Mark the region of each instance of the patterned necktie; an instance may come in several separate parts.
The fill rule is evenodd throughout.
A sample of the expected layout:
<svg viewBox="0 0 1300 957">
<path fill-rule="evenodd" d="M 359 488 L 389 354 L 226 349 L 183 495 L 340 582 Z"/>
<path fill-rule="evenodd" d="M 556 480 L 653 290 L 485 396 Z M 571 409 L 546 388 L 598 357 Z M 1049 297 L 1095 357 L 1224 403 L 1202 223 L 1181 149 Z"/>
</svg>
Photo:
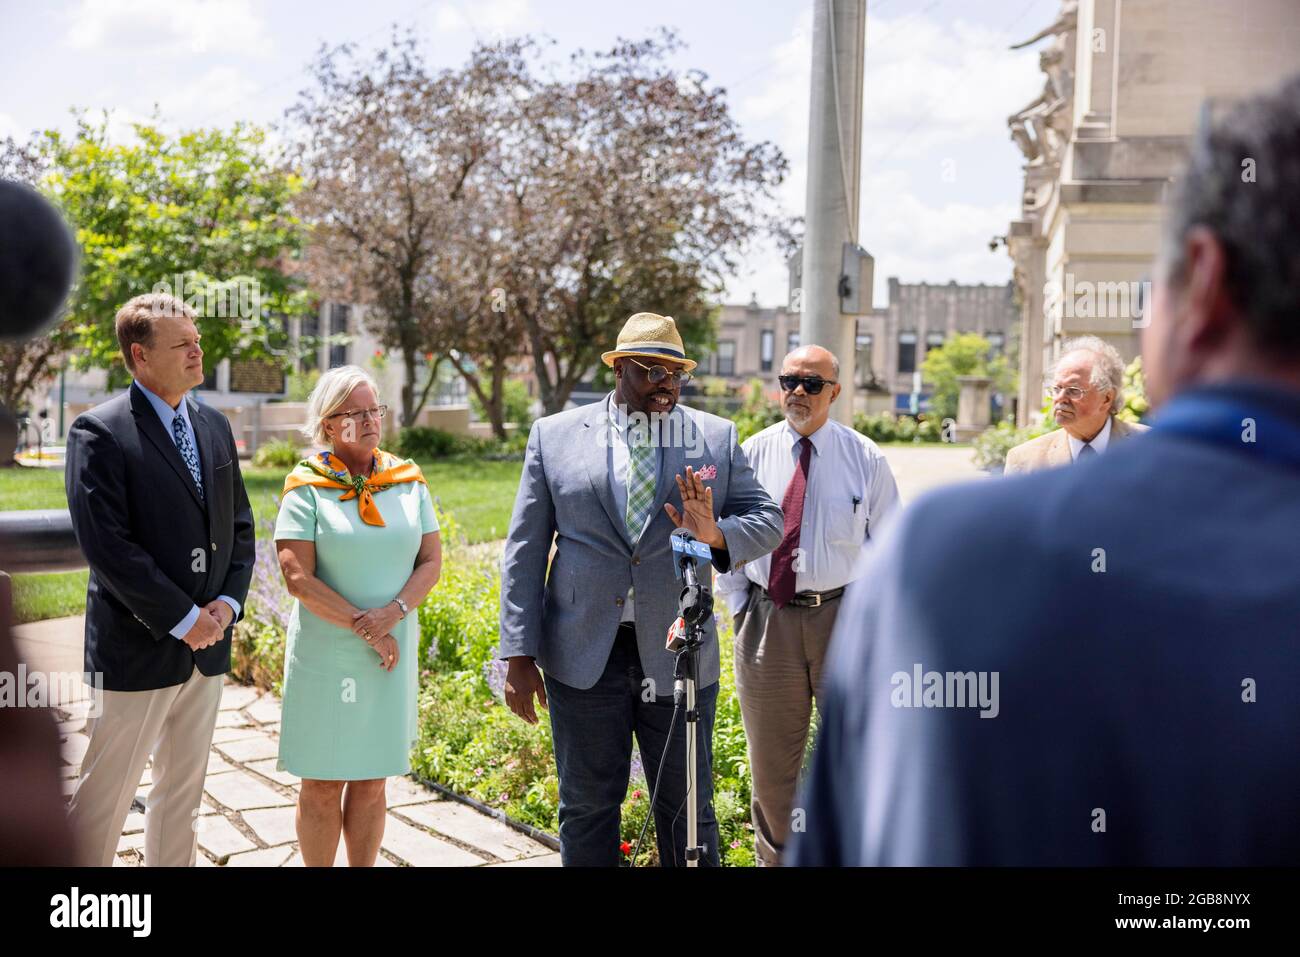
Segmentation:
<svg viewBox="0 0 1300 957">
<path fill-rule="evenodd" d="M 779 608 L 784 607 L 795 595 L 796 571 L 794 567 L 794 553 L 800 542 L 802 516 L 811 458 L 812 446 L 808 438 L 803 436 L 798 444 L 799 452 L 799 462 L 784 494 L 782 505 L 784 516 L 784 534 L 781 542 L 773 553 L 769 576 L 768 593 L 773 603 Z"/>
<path fill-rule="evenodd" d="M 194 481 L 201 501 L 205 501 L 204 492 L 198 458 L 181 415 L 177 412 L 172 421 L 173 439 Z"/>
<path fill-rule="evenodd" d="M 635 543 L 639 538 L 654 499 L 655 487 L 655 459 L 654 448 L 644 430 L 633 429 L 629 434 L 629 457 L 626 480 L 627 490 L 627 500 L 625 519 L 629 540 Z"/>
<path fill-rule="evenodd" d="M 1081 462 L 1096 456 L 1100 453 L 1089 443 L 1085 443 L 1080 449 L 1076 457 L 1076 463 Z"/>
</svg>

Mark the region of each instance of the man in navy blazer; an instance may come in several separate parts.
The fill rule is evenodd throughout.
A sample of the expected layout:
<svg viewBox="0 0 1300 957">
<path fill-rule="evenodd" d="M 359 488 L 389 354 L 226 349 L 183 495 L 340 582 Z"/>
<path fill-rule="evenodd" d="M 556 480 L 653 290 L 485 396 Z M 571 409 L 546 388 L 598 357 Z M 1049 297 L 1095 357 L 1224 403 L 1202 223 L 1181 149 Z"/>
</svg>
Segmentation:
<svg viewBox="0 0 1300 957">
<path fill-rule="evenodd" d="M 221 412 L 195 402 L 187 393 L 203 381 L 202 353 L 192 311 L 174 297 L 152 294 L 132 298 L 116 315 L 116 333 L 133 382 L 126 392 L 76 418 L 68 435 L 65 480 L 73 528 L 90 567 L 85 622 L 85 668 L 102 680 L 102 699 L 88 724 L 90 741 L 69 808 L 83 862 L 111 866 L 121 831 L 147 760 L 152 752 L 152 788 L 146 803 L 145 864 L 188 867 L 196 857 L 196 821 L 224 677 L 230 667 L 231 634 L 250 585 L 254 558 L 253 522 L 229 422 Z"/>
<path fill-rule="evenodd" d="M 1275 91 L 1244 102 L 1222 121 L 1203 127 L 1173 200 L 1142 352 L 1150 398 L 1159 411 L 1150 434 L 1069 469 L 943 490 L 919 501 L 888 529 L 842 613 L 832 642 L 827 703 L 790 860 L 803 865 L 1295 865 L 1300 863 L 1300 285 L 1300 189 L 1300 76 Z M 1255 160 L 1256 182 L 1241 177 L 1245 157 Z"/>
</svg>

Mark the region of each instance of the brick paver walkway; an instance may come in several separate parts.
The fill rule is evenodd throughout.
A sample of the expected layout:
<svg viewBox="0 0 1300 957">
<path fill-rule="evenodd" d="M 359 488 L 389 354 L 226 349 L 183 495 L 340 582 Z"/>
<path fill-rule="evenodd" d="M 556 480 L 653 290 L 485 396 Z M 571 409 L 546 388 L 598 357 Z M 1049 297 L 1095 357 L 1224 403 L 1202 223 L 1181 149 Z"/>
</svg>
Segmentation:
<svg viewBox="0 0 1300 957">
<path fill-rule="evenodd" d="M 295 808 L 299 779 L 275 769 L 281 705 L 274 695 L 226 681 L 210 756 L 203 803 L 197 822 L 200 866 L 302 866 L 295 829 Z M 403 777 L 388 779 L 388 816 L 378 866 L 559 866 L 558 852 L 496 819 Z M 88 742 L 84 729 L 88 699 L 59 706 L 65 797 L 71 795 Z M 119 844 L 116 866 L 141 865 L 144 837 L 144 800 L 150 785 L 150 770 L 146 768 Z M 335 866 L 347 865 L 341 840 Z"/>
</svg>

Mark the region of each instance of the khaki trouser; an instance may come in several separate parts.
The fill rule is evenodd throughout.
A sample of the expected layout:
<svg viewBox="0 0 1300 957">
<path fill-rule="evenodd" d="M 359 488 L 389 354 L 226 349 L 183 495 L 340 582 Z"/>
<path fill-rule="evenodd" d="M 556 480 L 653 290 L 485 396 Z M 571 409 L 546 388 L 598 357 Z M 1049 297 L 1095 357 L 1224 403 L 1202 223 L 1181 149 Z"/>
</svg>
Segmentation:
<svg viewBox="0 0 1300 957">
<path fill-rule="evenodd" d="M 751 808 L 759 866 L 777 866 L 791 826 L 792 808 L 809 732 L 812 706 L 820 687 L 822 668 L 840 603 L 839 596 L 815 608 L 788 605 L 780 610 L 753 584 L 734 643 L 735 678 L 746 736 L 753 785 Z"/>
<path fill-rule="evenodd" d="M 68 809 L 78 847 L 78 857 L 83 866 L 112 866 L 123 827 L 147 761 L 152 753 L 152 786 L 146 802 L 144 859 L 147 866 L 194 866 L 198 834 L 195 825 L 202 797 L 211 743 L 222 692 L 223 676 L 204 676 L 196 667 L 185 683 L 161 689 L 137 692 L 103 691 L 102 714 L 87 721 L 90 742 L 82 763 L 79 781 Z"/>
</svg>

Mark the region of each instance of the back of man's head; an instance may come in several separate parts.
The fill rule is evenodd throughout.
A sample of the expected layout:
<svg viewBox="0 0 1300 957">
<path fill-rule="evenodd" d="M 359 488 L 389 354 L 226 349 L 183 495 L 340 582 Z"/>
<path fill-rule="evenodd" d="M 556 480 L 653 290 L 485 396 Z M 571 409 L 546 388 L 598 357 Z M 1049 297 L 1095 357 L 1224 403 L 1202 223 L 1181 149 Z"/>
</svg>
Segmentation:
<svg viewBox="0 0 1300 957">
<path fill-rule="evenodd" d="M 1298 74 L 1274 89 L 1238 102 L 1214 117 L 1207 108 L 1184 171 L 1174 187 L 1166 213 L 1166 227 L 1151 325 L 1144 333 L 1143 349 L 1148 385 L 1156 402 L 1196 381 L 1253 376 L 1259 370 L 1272 378 L 1291 379 L 1300 389 L 1300 237 L 1295 233 L 1300 219 L 1300 78 Z"/>
</svg>

